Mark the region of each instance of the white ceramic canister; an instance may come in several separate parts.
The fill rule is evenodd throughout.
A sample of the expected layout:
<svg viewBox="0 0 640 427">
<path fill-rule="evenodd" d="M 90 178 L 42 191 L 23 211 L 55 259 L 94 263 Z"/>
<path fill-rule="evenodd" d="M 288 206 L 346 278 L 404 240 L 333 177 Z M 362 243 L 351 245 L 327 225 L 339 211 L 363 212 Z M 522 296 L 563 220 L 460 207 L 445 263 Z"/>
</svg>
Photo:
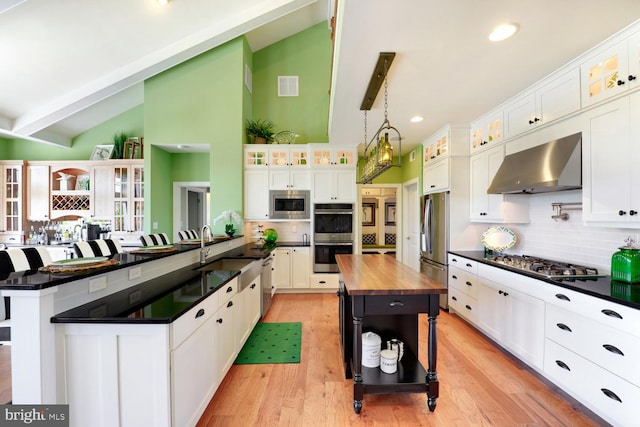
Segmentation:
<svg viewBox="0 0 640 427">
<path fill-rule="evenodd" d="M 395 373 L 397 370 L 398 356 L 398 352 L 390 349 L 385 349 L 380 352 L 380 368 L 384 373 L 391 374 Z"/>
<path fill-rule="evenodd" d="M 374 368 L 380 366 L 380 358 L 381 340 L 380 336 L 372 332 L 364 332 L 362 335 L 362 366 L 367 367 Z"/>
</svg>

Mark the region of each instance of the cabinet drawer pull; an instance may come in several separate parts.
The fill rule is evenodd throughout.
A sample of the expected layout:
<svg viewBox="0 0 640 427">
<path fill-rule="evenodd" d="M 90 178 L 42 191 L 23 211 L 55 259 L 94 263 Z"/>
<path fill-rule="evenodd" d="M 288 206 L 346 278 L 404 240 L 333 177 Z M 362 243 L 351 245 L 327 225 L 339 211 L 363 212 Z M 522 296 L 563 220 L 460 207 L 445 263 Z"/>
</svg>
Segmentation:
<svg viewBox="0 0 640 427">
<path fill-rule="evenodd" d="M 226 289 L 226 293 L 229 293 L 233 291 L 233 287 L 231 286 L 230 286 Z"/>
<path fill-rule="evenodd" d="M 608 397 L 613 400 L 615 400 L 621 403 L 622 403 L 622 401 L 614 392 L 610 390 L 605 388 L 601 388 L 601 391 Z"/>
<path fill-rule="evenodd" d="M 560 360 L 556 360 L 555 362 L 559 367 L 568 371 L 571 371 L 570 367 L 567 364 Z"/>
<path fill-rule="evenodd" d="M 403 302 L 399 301 L 396 301 L 389 303 L 389 306 L 392 307 L 404 307 L 405 304 Z"/>
<path fill-rule="evenodd" d="M 468 263 L 466 263 L 466 266 L 470 268 L 472 267 L 472 264 Z"/>
<path fill-rule="evenodd" d="M 318 284 L 326 284 L 326 281 L 322 280 L 318 282 L 320 283 Z"/>
<path fill-rule="evenodd" d="M 618 318 L 619 319 L 623 319 L 623 317 L 621 315 L 614 311 L 609 309 L 604 309 L 600 311 L 602 312 L 602 313 L 610 317 Z"/>
<path fill-rule="evenodd" d="M 256 285 L 255 283 L 251 284 L 250 287 L 251 289 L 255 289 Z"/>
<path fill-rule="evenodd" d="M 572 332 L 571 328 L 565 324 L 561 323 L 557 323 L 557 327 L 565 331 Z"/>
<path fill-rule="evenodd" d="M 202 309 L 199 309 L 195 316 L 195 318 L 198 318 L 204 315 L 205 314 L 205 310 L 201 308 Z"/>
<path fill-rule="evenodd" d="M 473 286 L 471 282 L 467 281 L 464 283 L 469 286 Z"/>
<path fill-rule="evenodd" d="M 458 301 L 457 297 L 455 296 L 450 297 L 453 299 L 451 300 Z"/>
<path fill-rule="evenodd" d="M 233 301 L 229 301 L 227 305 L 227 309 L 228 308 L 233 306 Z"/>
<path fill-rule="evenodd" d="M 610 352 L 617 354 L 621 356 L 624 356 L 624 354 L 621 350 L 616 347 L 612 345 L 607 344 L 603 344 L 603 347 Z"/>
<path fill-rule="evenodd" d="M 459 278 L 455 275 L 456 274 L 452 275 L 452 278 L 457 280 Z"/>
<path fill-rule="evenodd" d="M 472 310 L 471 305 L 470 307 L 467 303 L 467 305 L 465 305 L 465 308 L 469 310 Z"/>
<path fill-rule="evenodd" d="M 567 301 L 571 301 L 570 298 L 563 294 L 555 294 L 555 297 L 561 300 Z"/>
<path fill-rule="evenodd" d="M 452 262 L 458 262 L 458 260 L 454 258 L 452 258 Z"/>
</svg>

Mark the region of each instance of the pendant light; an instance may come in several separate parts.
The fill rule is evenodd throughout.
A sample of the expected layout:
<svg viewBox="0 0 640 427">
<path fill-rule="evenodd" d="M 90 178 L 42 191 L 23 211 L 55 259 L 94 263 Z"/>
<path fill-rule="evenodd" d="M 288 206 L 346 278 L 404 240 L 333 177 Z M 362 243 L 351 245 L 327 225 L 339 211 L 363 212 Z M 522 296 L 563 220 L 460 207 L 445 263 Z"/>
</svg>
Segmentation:
<svg viewBox="0 0 640 427">
<path fill-rule="evenodd" d="M 365 184 L 371 183 L 373 179 L 392 167 L 401 167 L 401 136 L 399 131 L 391 125 L 388 119 L 388 86 L 387 75 L 389 67 L 396 53 L 391 53 L 381 52 L 379 58 L 360 109 L 364 111 L 364 135 L 365 143 L 364 156 L 361 160 L 360 175 L 359 183 Z M 382 83 L 384 83 L 384 120 L 370 141 L 367 137 L 367 112 L 371 107 L 379 90 Z M 398 141 L 398 149 L 396 155 L 397 162 L 394 164 L 394 150 L 390 140 L 390 134 L 392 139 Z"/>
</svg>

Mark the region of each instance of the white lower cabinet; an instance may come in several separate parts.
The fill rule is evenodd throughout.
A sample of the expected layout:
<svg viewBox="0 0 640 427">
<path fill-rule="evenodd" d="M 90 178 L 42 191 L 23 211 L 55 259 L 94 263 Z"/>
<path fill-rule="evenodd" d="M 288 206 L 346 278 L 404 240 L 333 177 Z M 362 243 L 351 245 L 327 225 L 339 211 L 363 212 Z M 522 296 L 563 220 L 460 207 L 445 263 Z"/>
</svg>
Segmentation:
<svg viewBox="0 0 640 427">
<path fill-rule="evenodd" d="M 478 263 L 470 260 L 463 261 L 470 266 L 465 269 L 452 266 L 452 256 L 449 256 L 450 264 L 448 271 L 448 286 L 449 290 L 448 295 L 449 305 L 451 309 L 471 322 L 475 324 L 477 321 L 477 300 L 478 278 L 474 272 L 474 266 Z"/>
<path fill-rule="evenodd" d="M 545 306 L 544 301 L 528 295 L 511 288 L 480 277 L 477 296 L 478 306 L 477 322 L 480 328 L 497 341 L 532 366 L 542 369 L 544 338 L 544 320 Z"/>
<path fill-rule="evenodd" d="M 71 426 L 195 426 L 197 422 L 259 319 L 261 291 L 258 275 L 250 285 L 238 293 L 238 278 L 233 279 L 170 324 L 106 324 L 64 323 L 56 324 L 62 356 L 58 361 L 58 370 L 64 377 L 64 390 L 60 391 L 61 403 L 69 403 Z"/>
<path fill-rule="evenodd" d="M 309 288 L 309 277 L 311 265 L 310 251 L 309 247 L 283 247 L 274 249 L 273 278 L 273 283 L 276 289 L 291 288 L 299 289 L 302 288 Z"/>
</svg>

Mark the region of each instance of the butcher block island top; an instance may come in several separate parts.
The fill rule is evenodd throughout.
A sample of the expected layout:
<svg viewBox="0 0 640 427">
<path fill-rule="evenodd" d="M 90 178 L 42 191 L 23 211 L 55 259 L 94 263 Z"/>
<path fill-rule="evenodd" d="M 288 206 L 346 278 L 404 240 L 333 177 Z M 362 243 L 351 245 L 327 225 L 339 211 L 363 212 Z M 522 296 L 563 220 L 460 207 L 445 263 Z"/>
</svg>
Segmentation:
<svg viewBox="0 0 640 427">
<path fill-rule="evenodd" d="M 360 414 L 365 394 L 412 393 L 426 393 L 428 410 L 434 411 L 439 393 L 439 383 L 436 372 L 437 344 L 436 327 L 440 294 L 448 293 L 446 287 L 389 256 L 372 254 L 350 255 L 335 255 L 340 272 L 339 307 L 339 324 L 343 363 L 345 368 L 345 378 L 353 378 L 353 404 L 355 413 Z M 383 344 L 398 338 L 404 345 L 403 357 L 397 362 L 397 370 L 392 373 L 382 372 L 379 367 L 363 366 L 362 331 L 371 331 L 380 336 Z M 419 360 L 418 313 L 428 313 L 427 355 L 428 365 L 426 371 Z"/>
<path fill-rule="evenodd" d="M 373 254 L 363 255 L 336 255 L 338 266 L 346 287 L 350 295 L 400 295 L 423 294 L 447 294 L 447 288 L 443 285 L 414 270 L 408 266 L 398 261 L 392 256 Z"/>
</svg>

